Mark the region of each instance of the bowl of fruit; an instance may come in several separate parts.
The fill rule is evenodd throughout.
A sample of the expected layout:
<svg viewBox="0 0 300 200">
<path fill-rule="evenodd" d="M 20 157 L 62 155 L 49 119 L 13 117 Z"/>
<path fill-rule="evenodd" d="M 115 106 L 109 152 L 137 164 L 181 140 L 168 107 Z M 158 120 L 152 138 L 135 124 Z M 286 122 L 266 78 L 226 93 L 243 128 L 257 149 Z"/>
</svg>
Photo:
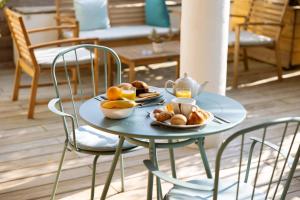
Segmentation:
<svg viewBox="0 0 300 200">
<path fill-rule="evenodd" d="M 107 96 L 107 100 L 101 101 L 100 106 L 100 108 L 103 113 L 107 118 L 114 119 L 121 119 L 129 117 L 133 112 L 136 105 L 135 101 L 122 98 L 122 91 L 123 90 L 118 87 L 114 86 L 108 89 L 106 95 Z"/>
<path fill-rule="evenodd" d="M 115 100 L 113 101 L 107 100 L 103 101 L 102 101 L 100 105 L 100 108 L 105 116 L 108 118 L 113 119 L 121 119 L 129 117 L 133 112 L 134 111 L 135 103 L 134 101 L 122 100 Z"/>
</svg>

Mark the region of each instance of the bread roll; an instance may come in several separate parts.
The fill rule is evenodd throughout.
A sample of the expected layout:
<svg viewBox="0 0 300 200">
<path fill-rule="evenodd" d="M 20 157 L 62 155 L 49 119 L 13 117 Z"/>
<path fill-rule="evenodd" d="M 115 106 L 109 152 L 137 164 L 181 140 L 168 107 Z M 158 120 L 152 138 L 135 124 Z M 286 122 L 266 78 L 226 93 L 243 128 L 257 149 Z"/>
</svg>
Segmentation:
<svg viewBox="0 0 300 200">
<path fill-rule="evenodd" d="M 187 119 L 184 115 L 180 114 L 177 114 L 175 115 L 171 118 L 170 123 L 173 125 L 186 125 L 187 121 Z"/>
</svg>

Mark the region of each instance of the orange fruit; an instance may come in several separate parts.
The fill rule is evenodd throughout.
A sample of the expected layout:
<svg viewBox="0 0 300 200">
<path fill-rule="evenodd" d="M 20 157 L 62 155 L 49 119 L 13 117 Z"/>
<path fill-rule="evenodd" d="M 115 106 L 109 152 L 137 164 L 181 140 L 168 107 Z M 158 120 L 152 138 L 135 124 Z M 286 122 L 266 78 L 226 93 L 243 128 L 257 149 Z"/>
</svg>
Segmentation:
<svg viewBox="0 0 300 200">
<path fill-rule="evenodd" d="M 107 91 L 107 96 L 108 100 L 117 100 L 121 98 L 122 93 L 122 89 L 118 87 L 114 86 L 110 87 L 109 87 Z"/>
<path fill-rule="evenodd" d="M 169 104 L 166 105 L 166 110 L 169 112 L 174 112 L 174 110 L 173 105 L 169 103 Z"/>
</svg>

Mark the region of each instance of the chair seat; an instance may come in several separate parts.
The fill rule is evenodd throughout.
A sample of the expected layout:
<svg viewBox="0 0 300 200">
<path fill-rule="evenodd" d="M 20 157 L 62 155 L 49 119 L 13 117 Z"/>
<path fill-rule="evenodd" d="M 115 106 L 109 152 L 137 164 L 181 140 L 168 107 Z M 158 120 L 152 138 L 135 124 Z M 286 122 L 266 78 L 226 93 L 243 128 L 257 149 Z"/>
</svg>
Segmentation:
<svg viewBox="0 0 300 200">
<path fill-rule="evenodd" d="M 268 45 L 272 45 L 274 44 L 274 40 L 272 38 L 265 36 L 261 35 L 246 31 L 241 31 L 240 34 L 240 45 L 243 46 L 251 46 Z M 234 46 L 235 42 L 235 32 L 229 32 L 228 45 L 230 46 Z"/>
<path fill-rule="evenodd" d="M 96 37 L 104 41 L 110 41 L 124 39 L 138 38 L 147 37 L 152 31 L 155 28 L 158 34 L 166 34 L 169 32 L 169 28 L 151 26 L 147 25 L 132 25 L 130 26 L 120 26 L 112 27 L 105 29 L 100 29 L 85 31 L 80 31 L 80 38 L 94 38 Z M 72 37 L 73 32 L 65 32 L 65 37 L 69 38 Z M 178 33 L 180 31 L 179 30 L 175 28 L 171 28 L 174 33 Z"/>
<path fill-rule="evenodd" d="M 189 189 L 177 186 L 174 186 L 168 193 L 165 198 L 167 200 L 187 200 L 185 199 L 192 200 L 212 200 L 213 198 L 213 191 L 204 191 Z M 220 181 L 219 184 L 219 188 L 218 199 L 223 200 L 229 200 L 236 199 L 237 184 L 236 180 L 235 182 L 231 181 Z M 251 185 L 241 182 L 240 181 L 239 190 L 239 198 L 237 199 L 246 200 L 250 200 L 252 194 L 253 188 Z M 211 179 L 207 179 L 205 180 L 195 180 L 187 181 L 192 183 L 201 185 L 205 184 L 205 187 L 210 186 L 213 188 L 213 180 Z M 265 195 L 256 189 L 255 192 L 255 200 L 265 199 Z"/>
<path fill-rule="evenodd" d="M 34 51 L 38 64 L 43 68 L 47 67 L 51 67 L 54 59 L 57 55 L 58 53 L 67 49 L 71 47 L 52 47 L 54 48 L 37 49 Z M 86 64 L 90 63 L 90 51 L 84 48 L 81 48 L 77 50 L 77 56 L 79 65 L 80 64 Z M 76 64 L 76 57 L 74 52 L 72 50 L 72 52 L 65 54 L 65 60 L 68 66 L 69 65 Z M 57 66 L 63 66 L 64 64 L 63 60 L 64 59 L 60 58 L 57 63 Z M 93 58 L 93 53 L 92 56 Z"/>
<path fill-rule="evenodd" d="M 80 127 L 76 129 L 76 139 L 77 147 L 82 150 L 90 151 L 105 152 L 111 152 L 115 151 L 118 145 L 119 141 L 119 136 L 115 135 L 98 130 L 90 126 L 86 125 L 84 126 L 80 126 Z M 123 150 L 128 150 L 133 148 L 137 146 L 131 144 L 126 141 L 124 141 L 123 148 Z M 74 143 L 72 137 L 71 138 L 70 142 L 74 145 Z"/>
</svg>

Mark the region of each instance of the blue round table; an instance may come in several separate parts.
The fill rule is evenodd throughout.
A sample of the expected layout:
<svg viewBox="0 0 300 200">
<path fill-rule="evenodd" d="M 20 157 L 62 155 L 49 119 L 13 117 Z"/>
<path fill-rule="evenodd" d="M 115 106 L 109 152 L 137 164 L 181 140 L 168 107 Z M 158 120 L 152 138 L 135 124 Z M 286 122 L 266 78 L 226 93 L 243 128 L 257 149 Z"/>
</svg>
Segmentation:
<svg viewBox="0 0 300 200">
<path fill-rule="evenodd" d="M 109 174 L 104 187 L 101 199 L 104 200 L 110 184 L 119 156 L 121 152 L 121 148 L 125 139 L 135 144 L 149 148 L 149 158 L 157 165 L 156 148 L 169 148 L 172 172 L 173 176 L 176 177 L 174 156 L 173 152 L 173 148 L 190 144 L 197 141 L 206 172 L 208 177 L 211 178 L 212 176 L 204 147 L 204 140 L 205 136 L 219 133 L 234 127 L 242 122 L 246 116 L 246 109 L 238 102 L 228 97 L 212 93 L 204 92 L 197 97 L 197 105 L 206 110 L 231 122 L 229 123 L 217 123 L 216 121 L 212 121 L 206 125 L 200 128 L 186 129 L 175 129 L 167 127 L 157 126 L 151 125 L 152 119 L 146 115 L 154 109 L 156 106 L 139 108 L 137 107 L 131 116 L 127 118 L 119 120 L 114 120 L 106 118 L 101 111 L 99 107 L 99 101 L 93 98 L 86 101 L 80 106 L 79 113 L 82 119 L 89 125 L 97 129 L 110 133 L 119 135 L 120 137 L 119 145 L 116 151 Z M 152 199 L 153 176 L 150 172 L 148 175 L 148 190 L 147 199 Z M 167 101 L 169 101 L 175 97 L 161 89 L 159 89 Z M 168 141 L 165 143 L 155 143 L 159 139 L 164 139 Z M 157 189 L 159 194 L 161 192 L 160 183 L 157 179 L 158 186 Z"/>
</svg>

